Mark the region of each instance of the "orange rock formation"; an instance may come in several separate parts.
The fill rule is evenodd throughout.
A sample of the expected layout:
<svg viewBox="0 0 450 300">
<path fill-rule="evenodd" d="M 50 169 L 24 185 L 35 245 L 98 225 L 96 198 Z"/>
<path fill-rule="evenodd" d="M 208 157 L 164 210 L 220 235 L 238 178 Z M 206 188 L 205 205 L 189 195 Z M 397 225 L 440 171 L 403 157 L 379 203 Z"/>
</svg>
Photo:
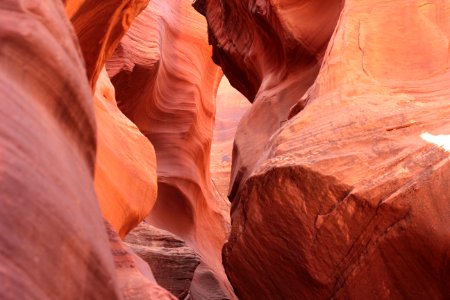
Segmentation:
<svg viewBox="0 0 450 300">
<path fill-rule="evenodd" d="M 208 0 L 196 5 L 207 17 L 215 61 L 221 65 L 230 82 L 252 101 L 253 105 L 238 126 L 233 159 L 232 182 L 232 233 L 224 251 L 225 269 L 240 299 L 268 298 L 347 299 L 426 297 L 444 298 L 448 291 L 449 205 L 450 160 L 448 151 L 422 138 L 450 133 L 449 72 L 450 3 L 446 1 L 296 1 L 226 1 Z"/>
<path fill-rule="evenodd" d="M 129 119 L 124 116 L 117 106 L 114 89 L 105 70 L 103 70 L 96 85 L 94 101 L 98 131 L 98 140 L 95 176 L 95 187 L 102 212 L 104 216 L 122 238 L 149 214 L 156 200 L 157 189 L 156 174 L 156 159 L 153 147 L 148 140 Z"/>
<path fill-rule="evenodd" d="M 76 32 L 86 65 L 86 73 L 92 88 L 95 88 L 95 83 L 105 63 L 107 58 L 111 56 L 125 32 L 127 31 L 135 17 L 147 6 L 150 0 L 104 0 L 100 1 L 96 0 L 65 0 L 65 6 L 67 15 L 70 19 Z"/>
<path fill-rule="evenodd" d="M 0 224 L 2 237 L 0 261 L 0 299 L 52 298 L 59 299 L 133 299 L 152 296 L 164 299 L 175 299 L 172 295 L 157 285 L 147 264 L 126 248 L 109 225 L 105 228 L 95 193 L 93 176 L 96 150 L 95 122 L 99 125 L 99 152 L 95 166 L 97 191 L 105 215 L 122 235 L 147 215 L 156 198 L 156 176 L 155 155 L 150 143 L 138 130 L 114 105 L 114 92 L 105 71 L 95 99 L 97 113 L 95 117 L 88 79 L 94 82 L 94 77 L 87 77 L 77 40 L 70 23 L 65 17 L 63 5 L 58 1 L 24 2 L 9 0 L 0 5 L 2 17 L 0 24 L 1 39 L 0 48 L 0 88 L 2 96 L 0 111 L 3 117 L 0 132 L 0 197 L 4 209 Z M 114 50 L 109 42 L 96 49 L 101 39 L 103 43 L 110 38 L 102 35 L 102 28 L 95 27 L 100 31 L 95 38 L 83 38 L 83 46 L 98 50 L 99 60 L 90 60 L 92 52 L 84 52 L 88 70 L 99 67 L 107 54 Z M 76 17 L 92 24 L 94 16 L 87 16 L 91 10 L 77 12 Z M 118 10 L 112 19 L 123 20 L 125 11 Z M 96 19 L 110 18 L 106 10 Z M 133 15 L 128 15 L 126 20 L 131 21 Z"/>
<path fill-rule="evenodd" d="M 189 0 L 43 0 L 37 1 L 1 0 L 0 13 L 0 299 L 177 299 L 276 299 L 448 299 L 449 292 L 450 206 L 450 0 L 323 0 L 196 0 L 192 6 Z"/>
<path fill-rule="evenodd" d="M 210 153 L 215 111 L 215 94 L 222 74 L 219 68 L 211 61 L 211 50 L 208 45 L 205 19 L 192 8 L 190 0 L 171 1 L 153 0 L 136 20 L 120 43 L 114 55 L 107 63 L 107 70 L 115 87 L 118 104 L 123 113 L 134 122 L 155 147 L 157 162 L 158 184 L 158 196 L 157 201 L 147 220 L 151 224 L 180 236 L 201 255 L 202 262 L 195 272 L 191 292 L 195 294 L 210 293 L 202 290 L 201 285 L 216 285 L 219 293 L 216 297 L 233 297 L 232 289 L 225 275 L 221 261 L 221 250 L 226 238 L 228 227 L 228 207 L 224 201 L 214 193 L 209 169 L 210 161 Z M 207 298 L 213 295 L 202 295 Z"/>
<path fill-rule="evenodd" d="M 65 18 L 63 4 L 59 1 L 27 1 L 7 0 L 0 3 L 0 199 L 0 299 L 79 299 L 80 295 L 94 299 L 119 299 L 120 295 L 115 274 L 112 255 L 94 190 L 93 179 L 95 156 L 95 122 L 92 98 L 81 55 L 69 21 Z"/>
</svg>

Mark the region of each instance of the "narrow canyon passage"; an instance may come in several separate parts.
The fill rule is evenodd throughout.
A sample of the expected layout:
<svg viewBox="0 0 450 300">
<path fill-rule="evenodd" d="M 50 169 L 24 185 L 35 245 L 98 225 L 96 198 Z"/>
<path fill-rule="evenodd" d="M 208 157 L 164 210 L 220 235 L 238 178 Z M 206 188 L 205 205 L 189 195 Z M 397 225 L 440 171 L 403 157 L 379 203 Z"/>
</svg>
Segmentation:
<svg viewBox="0 0 450 300">
<path fill-rule="evenodd" d="M 448 299 L 450 272 L 450 0 L 76 0 L 1 0 L 0 13 L 0 299 L 196 300 L 217 299 Z"/>
<path fill-rule="evenodd" d="M 235 134 L 238 124 L 242 117 L 249 109 L 251 104 L 242 94 L 232 87 L 225 75 L 221 80 L 217 93 L 216 100 L 216 112 L 211 150 L 211 154 L 210 167 L 212 180 L 215 187 L 219 193 L 222 199 L 228 202 L 228 197 L 232 160 L 232 153 Z"/>
</svg>

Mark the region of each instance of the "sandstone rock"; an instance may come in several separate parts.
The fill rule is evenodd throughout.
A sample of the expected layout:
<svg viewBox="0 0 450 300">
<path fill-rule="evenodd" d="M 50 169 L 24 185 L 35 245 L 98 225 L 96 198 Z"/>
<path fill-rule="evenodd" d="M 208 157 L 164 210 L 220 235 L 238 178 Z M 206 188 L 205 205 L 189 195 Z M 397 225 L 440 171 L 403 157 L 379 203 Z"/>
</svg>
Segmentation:
<svg viewBox="0 0 450 300">
<path fill-rule="evenodd" d="M 120 294 L 117 285 L 112 257 L 94 190 L 93 177 L 95 154 L 95 122 L 90 89 L 73 31 L 65 16 L 62 2 L 53 0 L 31 1 L 3 0 L 0 4 L 0 222 L 0 299 L 120 299 Z"/>
<path fill-rule="evenodd" d="M 125 32 L 128 30 L 133 20 L 148 4 L 150 0 L 104 0 L 100 1 L 94 0 L 65 0 L 66 12 L 73 25 L 79 41 L 86 65 L 86 73 L 92 88 L 94 91 L 97 79 L 105 63 L 107 58 L 111 56 Z"/>
<path fill-rule="evenodd" d="M 252 101 L 253 105 L 238 126 L 233 159 L 232 195 L 232 233 L 224 251 L 225 269 L 240 299 L 312 299 L 429 298 L 444 299 L 448 295 L 450 231 L 448 224 L 450 217 L 449 205 L 450 158 L 442 141 L 450 132 L 448 43 L 450 35 L 450 3 L 443 1 L 344 1 L 260 1 L 227 1 L 207 0 L 204 11 L 208 21 L 215 61 L 221 65 L 230 82 Z"/>
<path fill-rule="evenodd" d="M 201 262 L 195 271 L 191 286 L 190 293 L 190 299 L 194 300 L 199 299 L 224 300 L 232 298 L 231 297 L 223 283 L 213 270 L 207 265 L 203 262 Z"/>
<path fill-rule="evenodd" d="M 219 6 L 216 0 L 206 2 L 209 31 L 209 41 L 213 46 L 213 60 L 221 66 L 230 83 L 247 97 L 253 103 L 252 108 L 241 120 L 235 139 L 230 191 L 230 198 L 234 198 L 241 182 L 245 180 L 257 165 L 258 161 L 265 150 L 265 144 L 287 119 L 288 112 L 299 100 L 314 81 L 318 73 L 328 40 L 330 39 L 340 13 L 341 1 L 328 1 L 326 5 L 308 1 L 284 1 L 273 3 L 266 1 L 259 1 L 252 6 L 240 1 L 228 1 Z M 298 17 L 294 18 L 299 24 L 288 26 L 291 14 Z"/>
<path fill-rule="evenodd" d="M 193 275 L 195 270 L 200 262 L 200 259 L 193 249 L 187 246 L 183 240 L 168 232 L 152 226 L 145 222 L 143 222 L 130 232 L 125 239 L 126 244 L 151 267 L 156 280 L 160 285 L 168 290 L 178 298 L 183 299 L 188 295 Z"/>
<path fill-rule="evenodd" d="M 211 50 L 207 43 L 205 19 L 192 9 L 190 1 L 171 1 L 153 0 L 137 18 L 119 45 L 114 55 L 107 63 L 107 69 L 115 88 L 119 107 L 126 116 L 137 125 L 154 146 L 157 158 L 158 188 L 158 199 L 147 221 L 157 227 L 171 232 L 179 236 L 200 255 L 204 263 L 218 279 L 226 293 L 233 297 L 232 289 L 225 275 L 221 261 L 221 249 L 226 237 L 228 228 L 227 203 L 214 194 L 209 169 L 209 159 L 215 110 L 214 97 L 222 74 L 218 67 L 210 60 Z"/>
<path fill-rule="evenodd" d="M 94 101 L 98 131 L 98 141 L 95 180 L 95 187 L 102 212 L 105 218 L 119 234 L 122 238 L 148 215 L 156 200 L 157 189 L 156 170 L 156 159 L 153 147 L 149 141 L 139 130 L 119 109 L 116 102 L 114 89 L 105 70 L 103 70 L 96 85 Z"/>
<path fill-rule="evenodd" d="M 153 299 L 178 299 L 163 288 L 158 285 L 149 266 L 136 255 L 120 240 L 118 236 L 109 223 L 105 222 L 106 228 L 109 238 L 110 245 L 114 259 L 118 282 L 122 294 L 124 299 L 136 300 Z"/>
</svg>

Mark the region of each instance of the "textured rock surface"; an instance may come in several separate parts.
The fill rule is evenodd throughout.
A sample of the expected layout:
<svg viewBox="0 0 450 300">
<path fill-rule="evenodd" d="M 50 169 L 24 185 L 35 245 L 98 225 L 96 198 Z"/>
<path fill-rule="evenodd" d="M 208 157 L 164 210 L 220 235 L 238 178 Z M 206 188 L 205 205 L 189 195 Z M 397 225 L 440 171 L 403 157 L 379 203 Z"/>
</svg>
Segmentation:
<svg viewBox="0 0 450 300">
<path fill-rule="evenodd" d="M 117 234 L 109 224 L 105 222 L 110 244 L 114 259 L 118 283 L 122 293 L 123 299 L 135 300 L 138 299 L 178 299 L 169 292 L 157 284 L 153 275 L 152 271 L 148 265 L 122 242 Z"/>
<path fill-rule="evenodd" d="M 216 99 L 216 114 L 214 127 L 213 139 L 211 149 L 211 156 L 210 167 L 212 180 L 215 187 L 218 191 L 223 199 L 227 199 L 228 190 L 230 181 L 231 163 L 233 145 L 236 129 L 240 119 L 250 106 L 250 104 L 244 96 L 231 86 L 226 77 L 223 77 L 218 89 Z"/>
<path fill-rule="evenodd" d="M 224 71 L 231 84 L 240 91 L 253 103 L 252 108 L 242 119 L 236 136 L 231 179 L 230 198 L 234 197 L 241 181 L 246 179 L 256 166 L 265 149 L 265 144 L 286 120 L 291 108 L 313 83 L 318 73 L 328 41 L 331 37 L 340 12 L 341 1 L 328 1 L 326 5 L 309 1 L 283 1 L 271 4 L 267 1 L 259 1 L 252 6 L 244 1 L 228 1 L 219 5 L 219 1 L 206 1 L 209 32 L 209 41 L 213 46 L 213 59 Z M 291 25 L 295 21 L 300 24 Z M 242 28 L 246 29 L 242 35 Z"/>
<path fill-rule="evenodd" d="M 214 97 L 222 74 L 219 69 L 210 59 L 211 50 L 207 43 L 206 30 L 206 20 L 191 7 L 191 0 L 171 1 L 153 0 L 135 21 L 122 41 L 114 55 L 107 63 L 107 69 L 115 88 L 119 107 L 129 119 L 133 121 L 155 147 L 157 159 L 158 187 L 158 196 L 156 204 L 147 220 L 155 226 L 169 231 L 184 239 L 201 257 L 205 265 L 217 277 L 222 289 L 232 297 L 232 290 L 225 275 L 221 261 L 221 249 L 227 234 L 227 204 L 214 195 L 209 170 L 209 158 L 215 109 Z"/>
<path fill-rule="evenodd" d="M 133 20 L 148 4 L 150 0 L 104 0 L 100 1 L 96 0 L 65 0 L 66 12 L 73 25 L 78 38 L 85 62 L 87 75 L 92 88 L 94 87 L 98 77 L 107 59 L 114 51 L 123 35 L 129 28 Z"/>
<path fill-rule="evenodd" d="M 116 299 L 120 297 L 115 278 L 113 261 L 101 215 L 94 192 L 93 177 L 95 154 L 95 123 L 92 99 L 81 56 L 71 27 L 64 14 L 62 2 L 53 0 L 29 1 L 3 0 L 0 4 L 0 199 L 0 299 L 77 299 L 81 298 L 98 299 Z"/>
<path fill-rule="evenodd" d="M 98 131 L 98 140 L 95 176 L 95 187 L 102 212 L 105 218 L 122 237 L 138 224 L 148 215 L 156 200 L 157 187 L 156 176 L 156 159 L 153 147 L 149 141 L 138 129 L 119 109 L 116 102 L 114 89 L 105 70 L 103 70 L 96 85 L 94 101 Z"/>
<path fill-rule="evenodd" d="M 450 73 L 449 69 L 450 5 L 449 1 L 345 1 L 345 6 L 339 1 L 229 1 L 207 0 L 202 9 L 208 20 L 215 61 L 220 64 L 232 83 L 252 101 L 253 105 L 238 126 L 233 159 L 232 196 L 232 233 L 224 252 L 225 269 L 240 299 L 269 298 L 345 299 L 427 297 L 442 299 L 448 295 L 450 234 L 448 224 L 450 167 L 449 154 L 445 149 L 445 138 L 450 134 Z"/>
<path fill-rule="evenodd" d="M 200 262 L 200 259 L 193 249 L 187 246 L 185 242 L 171 233 L 152 226 L 145 222 L 143 222 L 128 234 L 125 240 L 129 247 L 149 265 L 153 271 L 156 280 L 160 285 L 168 290 L 178 298 L 183 300 L 188 294 L 194 272 Z"/>
</svg>

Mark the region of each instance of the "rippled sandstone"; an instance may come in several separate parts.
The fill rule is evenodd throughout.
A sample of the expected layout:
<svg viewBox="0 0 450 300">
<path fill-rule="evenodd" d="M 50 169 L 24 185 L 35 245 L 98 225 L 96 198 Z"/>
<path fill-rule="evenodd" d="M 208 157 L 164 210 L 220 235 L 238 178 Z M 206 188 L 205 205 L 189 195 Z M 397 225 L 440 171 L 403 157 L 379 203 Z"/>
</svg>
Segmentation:
<svg viewBox="0 0 450 300">
<path fill-rule="evenodd" d="M 2 121 L 0 125 L 0 197 L 3 209 L 0 225 L 0 232 L 2 236 L 0 263 L 0 299 L 80 299 L 134 299 L 145 296 L 173 299 L 172 295 L 157 285 L 147 265 L 128 250 L 109 226 L 105 227 L 94 190 L 93 170 L 97 168 L 96 181 L 100 202 L 106 201 L 108 211 L 114 211 L 113 217 L 106 216 L 115 223 L 117 231 L 126 231 L 143 219 L 154 203 L 156 192 L 155 156 L 150 143 L 120 112 L 113 104 L 114 93 L 105 72 L 95 98 L 97 113 L 95 117 L 91 91 L 82 54 L 87 63 L 88 70 L 95 65 L 101 69 L 103 56 L 115 49 L 109 41 L 98 49 L 99 41 L 108 41 L 110 37 L 101 36 L 104 28 L 94 27 L 98 34 L 93 38 L 82 37 L 83 31 L 74 32 L 64 12 L 64 7 L 61 1 L 8 1 L 0 3 L 2 17 L 0 24 L 0 88 L 1 92 L 0 111 Z M 143 205 L 129 211 L 123 201 L 121 207 L 113 206 L 125 199 L 113 198 L 115 190 L 110 188 L 102 190 L 109 183 L 113 188 L 127 183 L 127 204 L 135 202 Z M 102 59 L 91 60 L 87 51 L 81 52 L 77 37 L 83 40 L 83 46 L 91 46 Z M 90 23 L 94 21 L 90 10 L 78 10 L 76 19 Z M 123 7 L 114 13 L 114 20 L 125 18 L 130 22 L 133 14 Z M 97 20 L 109 18 L 107 9 L 96 15 Z M 124 181 L 126 172 L 129 176 L 134 172 L 134 184 Z M 121 149 L 110 149 L 116 146 L 122 133 Z M 99 139 L 99 150 L 96 163 L 97 128 Z M 141 159 L 140 170 L 132 159 Z M 122 29 L 126 30 L 126 22 L 118 21 Z M 146 182 L 140 186 L 136 184 L 142 177 Z M 66 1 L 68 11 L 73 1 Z M 124 149 L 131 144 L 135 143 L 131 149 Z M 122 173 L 115 172 L 122 167 Z M 92 83 L 95 77 L 89 77 Z"/>
<path fill-rule="evenodd" d="M 96 166 L 95 175 L 95 186 L 98 199 L 103 215 L 122 238 L 149 214 L 156 201 L 157 190 L 156 169 L 156 159 L 153 147 L 149 141 L 139 130 L 118 108 L 115 97 L 115 91 L 104 68 L 97 82 L 94 97 L 94 102 L 98 132 Z"/>
<path fill-rule="evenodd" d="M 148 4 L 150 0 L 100 0 L 64 0 L 67 15 L 71 21 L 76 33 L 83 55 L 85 63 L 87 76 L 92 88 L 95 88 L 95 84 L 100 73 L 108 57 L 112 55 L 120 40 L 128 29 L 134 19 Z"/>
<path fill-rule="evenodd" d="M 193 9 L 190 1 L 166 1 L 154 0 L 136 19 L 107 64 L 108 73 L 115 88 L 119 108 L 140 130 L 151 142 L 155 149 L 157 160 L 158 188 L 158 199 L 147 220 L 150 224 L 168 231 L 184 239 L 201 257 L 202 261 L 196 272 L 201 273 L 194 277 L 191 289 L 198 295 L 213 292 L 199 288 L 207 281 L 218 291 L 202 296 L 213 297 L 232 298 L 233 293 L 224 272 L 221 262 L 221 251 L 228 229 L 228 204 L 214 193 L 209 169 L 211 144 L 215 111 L 215 94 L 222 74 L 219 68 L 211 60 L 211 49 L 207 44 L 206 23 L 204 18 Z"/>
<path fill-rule="evenodd" d="M 0 220 L 0 299 L 79 299 L 80 296 L 93 299 L 120 299 L 111 251 L 94 190 L 93 179 L 95 156 L 95 120 L 91 94 L 82 59 L 73 30 L 65 16 L 62 2 L 53 0 L 33 1 L 3 0 L 0 4 L 0 179 L 0 197 L 1 201 Z"/>
<path fill-rule="evenodd" d="M 448 42 L 450 35 L 450 3 L 446 1 L 310 1 L 226 1 L 209 0 L 197 2 L 198 9 L 206 15 L 209 27 L 209 41 L 213 45 L 214 59 L 223 69 L 230 82 L 254 103 L 238 126 L 233 154 L 232 179 L 232 233 L 223 251 L 225 268 L 238 296 L 242 299 L 267 298 L 292 299 L 296 298 L 319 299 L 430 297 L 443 299 L 448 292 L 448 251 L 450 244 L 448 221 L 450 166 L 448 151 L 439 140 L 450 134 Z"/>
</svg>

